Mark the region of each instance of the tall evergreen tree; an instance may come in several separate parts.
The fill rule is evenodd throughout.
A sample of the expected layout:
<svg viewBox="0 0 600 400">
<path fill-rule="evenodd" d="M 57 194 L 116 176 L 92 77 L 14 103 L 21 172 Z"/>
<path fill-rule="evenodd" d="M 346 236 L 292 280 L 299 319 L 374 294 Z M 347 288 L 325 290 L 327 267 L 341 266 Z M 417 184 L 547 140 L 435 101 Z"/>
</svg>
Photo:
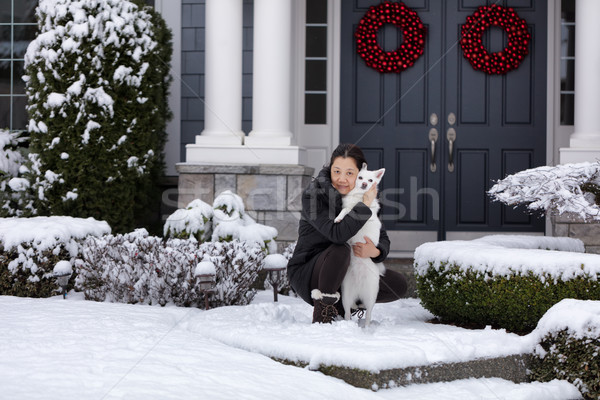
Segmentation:
<svg viewBox="0 0 600 400">
<path fill-rule="evenodd" d="M 151 9 L 127 0 L 41 0 L 36 12 L 40 34 L 30 45 L 25 56 L 26 84 L 30 120 L 28 128 L 31 136 L 32 186 L 37 194 L 36 205 L 39 213 L 103 219 L 110 223 L 114 233 L 132 230 L 139 213 L 147 209 L 164 166 L 162 152 L 166 138 L 165 127 L 170 114 L 167 101 L 171 52 L 170 33 L 160 15 Z"/>
</svg>

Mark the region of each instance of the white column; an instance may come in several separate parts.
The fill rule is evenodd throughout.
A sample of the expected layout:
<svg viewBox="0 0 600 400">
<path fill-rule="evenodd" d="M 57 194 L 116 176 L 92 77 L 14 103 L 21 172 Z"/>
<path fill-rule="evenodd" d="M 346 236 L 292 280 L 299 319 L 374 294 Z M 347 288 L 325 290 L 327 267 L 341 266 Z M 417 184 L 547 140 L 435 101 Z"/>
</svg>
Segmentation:
<svg viewBox="0 0 600 400">
<path fill-rule="evenodd" d="M 196 137 L 196 144 L 203 145 L 239 145 L 243 143 L 244 134 L 241 128 L 242 118 L 242 49 L 243 27 L 243 0 L 206 0 L 205 13 L 206 17 L 205 28 L 205 89 L 204 120 L 205 126 L 201 135 Z"/>
<path fill-rule="evenodd" d="M 253 111 L 252 120 L 253 128 L 245 142 L 248 146 L 290 146 L 292 137 L 291 128 L 291 97 L 292 21 L 292 0 L 254 0 L 253 82 Z"/>
<path fill-rule="evenodd" d="M 575 55 L 576 59 L 575 66 L 575 121 L 574 132 L 570 138 L 570 148 L 561 150 L 561 163 L 593 161 L 600 157 L 600 126 L 599 122 L 600 106 L 600 48 L 597 41 L 600 36 L 600 25 L 597 21 L 597 15 L 600 15 L 600 0 L 576 0 L 576 29 L 575 33 L 576 41 Z"/>
</svg>

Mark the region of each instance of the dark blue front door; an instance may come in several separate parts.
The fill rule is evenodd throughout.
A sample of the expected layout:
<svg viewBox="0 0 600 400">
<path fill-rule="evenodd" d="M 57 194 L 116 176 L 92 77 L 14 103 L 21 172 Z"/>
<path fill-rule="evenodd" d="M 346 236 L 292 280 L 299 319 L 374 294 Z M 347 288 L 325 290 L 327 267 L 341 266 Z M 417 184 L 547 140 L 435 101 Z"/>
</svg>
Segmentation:
<svg viewBox="0 0 600 400">
<path fill-rule="evenodd" d="M 479 6 L 492 4 L 481 0 L 405 0 L 405 4 L 416 12 L 428 29 L 424 53 L 413 66 L 400 73 L 381 73 L 367 66 L 357 54 L 354 33 L 360 20 L 370 7 L 381 2 L 370 0 L 342 1 L 341 102 L 340 141 L 356 143 L 364 149 L 371 167 L 386 167 L 386 173 L 381 189 L 384 217 L 387 230 L 406 231 L 436 231 L 438 239 L 445 239 L 450 232 L 487 232 L 500 231 L 525 232 L 544 231 L 544 220 L 489 201 L 486 191 L 493 185 L 493 181 L 520 170 L 545 164 L 546 110 L 546 36 L 547 2 L 539 0 L 493 1 L 500 6 L 512 7 L 527 22 L 531 36 L 530 53 L 517 69 L 502 75 L 491 75 L 473 69 L 464 56 L 460 45 L 461 27 Z M 395 50 L 403 39 L 398 28 L 386 24 L 379 32 L 379 44 L 386 50 Z M 506 33 L 499 28 L 488 28 L 483 37 L 489 52 L 501 51 L 506 45 Z"/>
</svg>

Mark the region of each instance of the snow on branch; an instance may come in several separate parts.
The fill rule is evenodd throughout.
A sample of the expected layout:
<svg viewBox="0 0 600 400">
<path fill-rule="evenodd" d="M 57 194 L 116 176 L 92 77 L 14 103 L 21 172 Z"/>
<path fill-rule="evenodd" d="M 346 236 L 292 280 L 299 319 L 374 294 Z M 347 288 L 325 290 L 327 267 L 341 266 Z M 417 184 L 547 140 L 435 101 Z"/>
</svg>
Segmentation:
<svg viewBox="0 0 600 400">
<path fill-rule="evenodd" d="M 560 215 L 564 213 L 572 213 L 585 220 L 600 220 L 600 207 L 597 202 L 600 197 L 600 162 L 588 163 L 567 164 L 554 166 L 543 166 L 518 172 L 498 181 L 488 192 L 492 199 L 510 205 L 525 204 L 530 211 L 541 211 L 550 215 Z"/>
</svg>

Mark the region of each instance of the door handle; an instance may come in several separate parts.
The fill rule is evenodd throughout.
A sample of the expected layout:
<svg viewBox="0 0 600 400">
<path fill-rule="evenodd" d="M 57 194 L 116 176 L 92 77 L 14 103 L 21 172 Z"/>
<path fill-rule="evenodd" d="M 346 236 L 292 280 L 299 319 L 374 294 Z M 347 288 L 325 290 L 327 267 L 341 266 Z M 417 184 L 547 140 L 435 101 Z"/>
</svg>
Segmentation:
<svg viewBox="0 0 600 400">
<path fill-rule="evenodd" d="M 456 139 L 456 133 L 455 129 L 451 127 L 447 131 L 447 139 L 449 143 L 449 154 L 448 171 L 452 173 L 453 172 L 454 172 L 455 167 L 453 158 L 454 152 L 454 143 Z"/>
<path fill-rule="evenodd" d="M 438 130 L 435 128 L 431 128 L 429 131 L 429 139 L 431 147 L 431 153 L 430 168 L 431 172 L 436 172 L 437 168 L 437 166 L 435 160 L 436 147 L 436 143 L 438 139 Z"/>
</svg>

